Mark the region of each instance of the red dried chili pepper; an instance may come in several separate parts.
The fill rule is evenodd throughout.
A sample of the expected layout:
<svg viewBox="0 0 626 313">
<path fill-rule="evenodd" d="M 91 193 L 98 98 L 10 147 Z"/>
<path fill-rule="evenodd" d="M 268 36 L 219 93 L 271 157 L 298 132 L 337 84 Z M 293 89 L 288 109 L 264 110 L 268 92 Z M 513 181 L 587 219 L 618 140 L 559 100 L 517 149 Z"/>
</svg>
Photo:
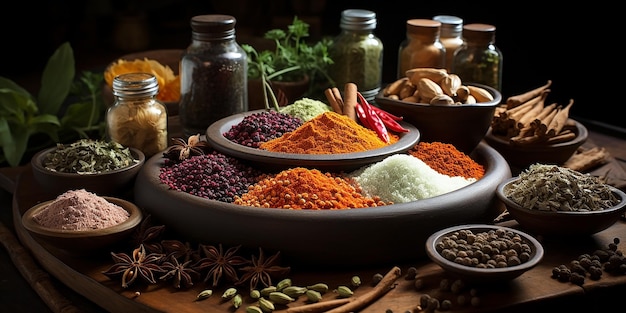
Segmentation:
<svg viewBox="0 0 626 313">
<path fill-rule="evenodd" d="M 403 119 L 403 117 L 399 116 L 397 116 L 382 109 L 373 105 L 371 105 L 372 109 L 380 116 L 382 117 L 383 115 L 387 116 L 396 121 L 402 121 Z"/>
<path fill-rule="evenodd" d="M 365 113 L 366 118 L 369 124 L 373 127 L 370 128 L 373 129 L 384 142 L 389 143 L 390 139 L 387 129 L 384 123 L 374 110 L 373 110 L 371 105 L 365 99 L 360 92 L 357 92 L 358 99 Z"/>
<path fill-rule="evenodd" d="M 392 131 L 400 133 L 403 132 L 409 132 L 409 130 L 405 128 L 390 116 L 383 113 L 378 113 L 379 116 L 387 128 Z"/>
<path fill-rule="evenodd" d="M 367 118 L 367 116 L 363 107 L 358 101 L 356 104 L 356 105 L 355 109 L 357 117 L 363 126 L 364 126 L 369 129 L 373 129 L 373 128 L 370 124 Z"/>
</svg>

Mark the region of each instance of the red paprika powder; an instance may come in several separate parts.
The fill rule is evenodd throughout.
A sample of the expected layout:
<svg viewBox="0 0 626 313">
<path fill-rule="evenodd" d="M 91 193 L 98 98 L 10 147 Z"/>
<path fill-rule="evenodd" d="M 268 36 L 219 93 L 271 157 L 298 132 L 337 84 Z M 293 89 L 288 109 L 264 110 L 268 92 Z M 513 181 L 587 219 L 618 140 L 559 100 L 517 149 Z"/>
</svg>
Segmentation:
<svg viewBox="0 0 626 313">
<path fill-rule="evenodd" d="M 484 167 L 476 162 L 470 157 L 457 149 L 454 145 L 440 142 L 420 142 L 408 151 L 408 153 L 420 159 L 425 163 L 438 172 L 450 176 L 461 176 L 467 178 L 472 178 L 479 179 L 483 177 L 485 172 Z"/>
</svg>

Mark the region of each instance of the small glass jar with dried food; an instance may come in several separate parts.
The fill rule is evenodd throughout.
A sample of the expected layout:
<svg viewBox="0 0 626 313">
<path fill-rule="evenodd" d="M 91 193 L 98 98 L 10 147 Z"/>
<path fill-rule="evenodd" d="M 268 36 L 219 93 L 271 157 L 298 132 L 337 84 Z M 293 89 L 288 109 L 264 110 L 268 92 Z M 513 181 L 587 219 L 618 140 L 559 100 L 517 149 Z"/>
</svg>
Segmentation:
<svg viewBox="0 0 626 313">
<path fill-rule="evenodd" d="M 463 35 L 464 43 L 455 53 L 452 69 L 453 73 L 457 74 L 463 81 L 482 84 L 489 86 L 501 91 L 502 83 L 503 54 L 495 44 L 495 37 L 496 27 L 492 25 L 474 23 L 476 24 L 468 24 L 463 27 Z"/>
<path fill-rule="evenodd" d="M 398 70 L 397 77 L 400 78 L 406 77 L 406 71 L 415 68 L 445 68 L 446 49 L 440 40 L 441 22 L 428 19 L 411 19 L 406 22 L 406 39 L 400 44 L 398 60 Z"/>
<path fill-rule="evenodd" d="M 168 147 L 168 117 L 165 105 L 156 98 L 159 91 L 158 79 L 153 75 L 148 73 L 128 73 L 119 75 L 114 78 L 112 88 L 115 99 L 115 104 L 107 109 L 106 116 L 106 132 L 109 139 L 125 146 L 139 149 L 148 157 L 152 156 Z"/>
</svg>

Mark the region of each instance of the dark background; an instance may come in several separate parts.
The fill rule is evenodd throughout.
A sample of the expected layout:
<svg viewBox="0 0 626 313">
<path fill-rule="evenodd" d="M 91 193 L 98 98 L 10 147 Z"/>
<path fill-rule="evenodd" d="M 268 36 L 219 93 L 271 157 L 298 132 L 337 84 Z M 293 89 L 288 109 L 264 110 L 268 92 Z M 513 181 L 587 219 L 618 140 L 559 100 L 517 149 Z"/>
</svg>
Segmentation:
<svg viewBox="0 0 626 313">
<path fill-rule="evenodd" d="M 504 55 L 503 85 L 502 90 L 503 98 L 529 90 L 552 80 L 553 84 L 547 101 L 566 105 L 571 98 L 575 102 L 569 115 L 590 126 L 600 126 L 621 136 L 625 134 L 626 123 L 620 111 L 624 101 L 621 91 L 621 56 L 618 8 L 604 0 L 589 2 L 584 6 L 560 6 L 538 1 L 513 2 L 481 1 L 396 1 L 236 0 L 220 1 L 172 0 L 123 1 L 119 0 L 95 0 L 91 1 L 52 1 L 35 5 L 29 1 L 16 2 L 4 11 L 2 21 L 3 61 L 0 65 L 0 74 L 37 91 L 39 76 L 49 56 L 64 41 L 72 42 L 78 70 L 97 70 L 122 55 L 139 50 L 170 48 L 186 48 L 190 41 L 189 19 L 195 15 L 219 13 L 237 17 L 237 42 L 254 44 L 267 29 L 288 25 L 295 15 L 311 24 L 311 39 L 339 34 L 340 11 L 350 8 L 368 9 L 377 13 L 378 23 L 375 33 L 384 43 L 383 81 L 387 84 L 395 79 L 398 47 L 405 37 L 405 23 L 408 18 L 430 18 L 438 14 L 456 15 L 464 19 L 464 23 L 486 23 L 496 26 L 496 44 Z M 145 31 L 136 33 L 136 28 Z"/>
</svg>

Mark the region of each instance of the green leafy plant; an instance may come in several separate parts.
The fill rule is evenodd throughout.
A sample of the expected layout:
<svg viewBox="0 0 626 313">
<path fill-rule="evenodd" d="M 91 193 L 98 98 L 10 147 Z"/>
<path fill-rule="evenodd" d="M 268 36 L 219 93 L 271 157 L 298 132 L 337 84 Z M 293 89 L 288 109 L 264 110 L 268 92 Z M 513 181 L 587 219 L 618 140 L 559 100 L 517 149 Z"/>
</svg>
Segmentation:
<svg viewBox="0 0 626 313">
<path fill-rule="evenodd" d="M 0 76 L 0 147 L 2 148 L 0 156 L 0 164 L 7 164 L 14 167 L 22 164 L 25 156 L 55 144 L 93 136 L 101 136 L 104 132 L 104 113 L 106 109 L 101 96 L 101 86 L 103 82 L 103 75 L 85 71 L 79 80 L 75 80 L 75 63 L 73 50 L 70 44 L 67 42 L 60 45 L 49 59 L 42 74 L 40 89 L 36 97 L 10 79 Z"/>
<path fill-rule="evenodd" d="M 309 80 L 309 89 L 308 94 L 314 93 L 316 84 L 335 85 L 327 71 L 329 66 L 334 63 L 328 52 L 332 40 L 325 38 L 312 44 L 305 41 L 309 36 L 309 24 L 295 17 L 292 24 L 287 26 L 287 31 L 280 29 L 273 29 L 266 32 L 264 38 L 274 41 L 275 49 L 258 51 L 252 46 L 248 44 L 241 44 L 248 57 L 248 79 L 263 79 L 265 86 L 273 81 L 292 82 L 301 80 L 308 76 Z M 263 89 L 267 100 L 266 88 Z M 269 88 L 270 96 L 274 95 Z"/>
</svg>

